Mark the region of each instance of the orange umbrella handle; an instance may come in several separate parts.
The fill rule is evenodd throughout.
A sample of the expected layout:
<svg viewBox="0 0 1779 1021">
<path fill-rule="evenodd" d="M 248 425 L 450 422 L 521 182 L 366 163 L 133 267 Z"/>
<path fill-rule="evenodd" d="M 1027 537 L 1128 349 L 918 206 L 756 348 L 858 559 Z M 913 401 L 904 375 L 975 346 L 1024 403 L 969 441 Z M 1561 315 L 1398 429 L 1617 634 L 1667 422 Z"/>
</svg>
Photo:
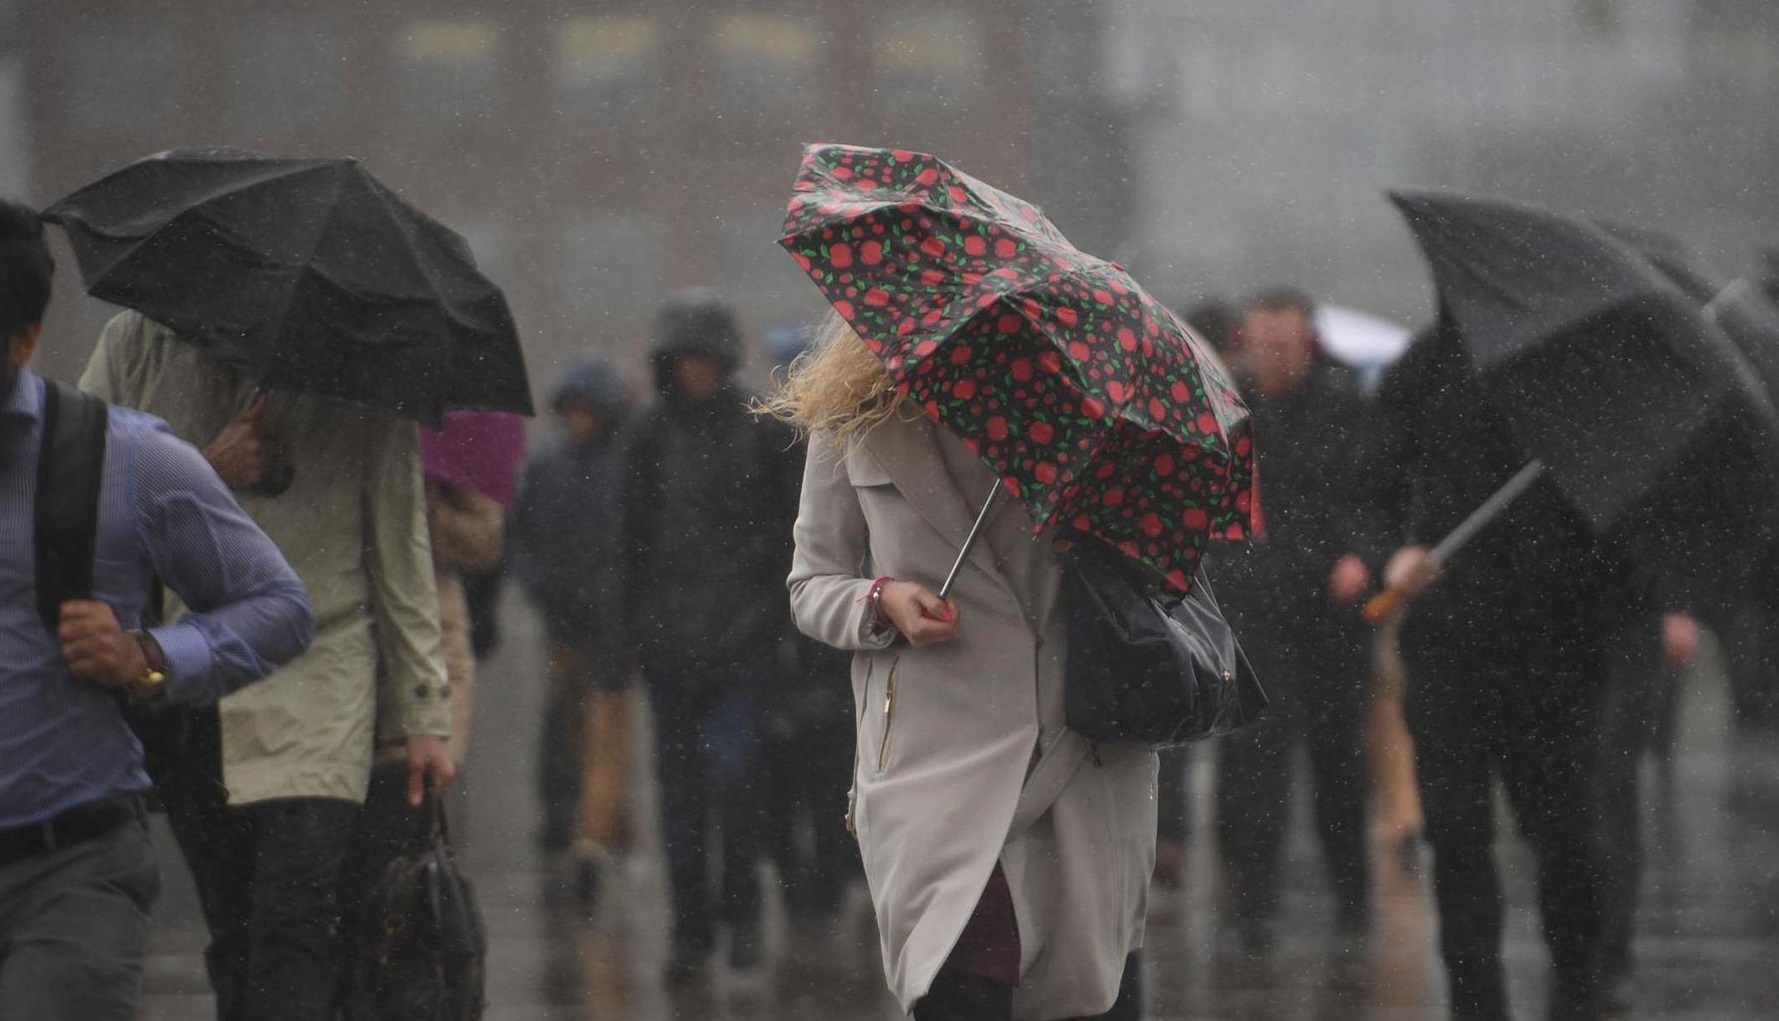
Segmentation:
<svg viewBox="0 0 1779 1021">
<path fill-rule="evenodd" d="M 1376 625 L 1384 621 L 1402 602 L 1401 592 L 1393 588 L 1386 588 L 1367 601 L 1362 610 L 1362 616 L 1366 623 Z"/>
</svg>

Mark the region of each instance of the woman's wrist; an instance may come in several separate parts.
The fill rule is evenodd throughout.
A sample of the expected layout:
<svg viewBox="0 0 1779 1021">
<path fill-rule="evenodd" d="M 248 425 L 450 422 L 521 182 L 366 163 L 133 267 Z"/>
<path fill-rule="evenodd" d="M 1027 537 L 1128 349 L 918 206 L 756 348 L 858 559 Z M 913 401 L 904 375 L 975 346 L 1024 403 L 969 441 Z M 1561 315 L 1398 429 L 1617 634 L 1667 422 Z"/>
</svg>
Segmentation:
<svg viewBox="0 0 1779 1021">
<path fill-rule="evenodd" d="M 895 630 L 895 626 L 884 611 L 883 602 L 884 589 L 896 579 L 884 575 L 874 580 L 866 597 L 867 619 L 872 635 L 880 635 Z"/>
</svg>

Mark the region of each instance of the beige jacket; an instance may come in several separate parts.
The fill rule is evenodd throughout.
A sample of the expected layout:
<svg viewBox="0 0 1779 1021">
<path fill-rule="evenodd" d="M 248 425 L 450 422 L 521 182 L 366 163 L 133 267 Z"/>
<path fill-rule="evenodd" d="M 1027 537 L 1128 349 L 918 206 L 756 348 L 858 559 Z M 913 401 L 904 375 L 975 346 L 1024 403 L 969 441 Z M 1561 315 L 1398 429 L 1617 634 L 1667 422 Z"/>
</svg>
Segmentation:
<svg viewBox="0 0 1779 1021">
<path fill-rule="evenodd" d="M 865 600 L 873 576 L 889 575 L 938 587 L 969 528 L 982 494 L 963 495 L 944 465 L 936 428 L 924 420 L 881 425 L 841 454 L 822 436 L 811 441 L 789 586 L 794 615 L 804 633 L 838 648 L 856 650 L 851 684 L 858 714 L 855 819 L 878 922 L 888 983 L 905 1010 L 913 1008 L 949 955 L 998 859 L 1011 885 L 1020 934 L 1022 983 L 1015 995 L 1015 1018 L 1039 1020 L 1103 1013 L 1113 1004 L 1127 953 L 1141 945 L 1156 833 L 1156 756 L 1141 746 L 1091 746 L 1063 725 L 1064 607 L 1054 604 L 1036 618 L 1040 590 L 1055 591 L 1055 578 L 1037 579 L 1032 564 L 1055 570 L 1049 557 L 1016 559 L 995 554 L 1032 541 L 1030 517 L 1010 502 L 973 551 L 953 590 L 960 607 L 961 637 L 951 644 L 915 649 L 871 636 Z"/>
<path fill-rule="evenodd" d="M 240 504 L 278 545 L 307 588 L 319 630 L 310 651 L 266 679 L 221 700 L 223 773 L 231 805 L 284 797 L 320 797 L 362 801 L 368 781 L 376 713 L 379 658 L 387 667 L 385 734 L 449 736 L 450 718 L 440 640 L 439 617 L 415 425 L 312 394 L 275 395 L 268 417 L 276 434 L 289 439 L 295 474 L 292 486 L 276 498 L 236 492 Z M 107 324 L 80 384 L 106 400 L 161 416 L 179 437 L 203 448 L 251 399 L 251 388 L 224 367 L 137 313 L 125 311 Z"/>
</svg>

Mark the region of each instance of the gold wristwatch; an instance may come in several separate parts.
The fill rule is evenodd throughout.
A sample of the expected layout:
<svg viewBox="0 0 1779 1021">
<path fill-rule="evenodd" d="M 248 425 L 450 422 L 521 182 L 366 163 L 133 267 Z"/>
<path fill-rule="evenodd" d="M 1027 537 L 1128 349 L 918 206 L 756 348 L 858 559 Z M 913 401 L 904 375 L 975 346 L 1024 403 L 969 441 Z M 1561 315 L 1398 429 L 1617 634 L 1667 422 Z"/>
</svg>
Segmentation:
<svg viewBox="0 0 1779 1021">
<path fill-rule="evenodd" d="M 144 661 L 143 673 L 129 684 L 130 690 L 139 697 L 153 698 L 163 690 L 167 681 L 163 651 L 153 636 L 142 630 L 134 630 L 128 633 L 141 650 Z"/>
</svg>

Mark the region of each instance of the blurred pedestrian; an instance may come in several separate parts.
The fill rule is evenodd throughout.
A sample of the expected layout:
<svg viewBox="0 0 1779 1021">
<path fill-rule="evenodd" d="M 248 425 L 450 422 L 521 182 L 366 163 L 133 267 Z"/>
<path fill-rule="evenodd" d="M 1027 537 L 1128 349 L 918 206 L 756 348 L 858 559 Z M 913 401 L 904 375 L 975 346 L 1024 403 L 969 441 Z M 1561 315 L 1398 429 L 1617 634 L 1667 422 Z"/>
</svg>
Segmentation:
<svg viewBox="0 0 1779 1021">
<path fill-rule="evenodd" d="M 405 747 L 407 797 L 417 806 L 427 785 L 443 791 L 455 771 L 447 742 L 451 719 L 416 425 L 388 414 L 299 391 L 266 396 L 197 345 L 130 310 L 107 324 L 81 382 L 84 390 L 164 417 L 177 435 L 197 445 L 251 517 L 277 542 L 306 586 L 321 627 L 311 650 L 258 686 L 224 699 L 216 711 L 164 718 L 160 733 L 173 743 L 156 787 L 197 885 L 211 939 L 206 959 L 221 1021 L 319 1019 L 331 1016 L 338 947 L 338 881 L 370 775 L 375 733 Z"/>
<path fill-rule="evenodd" d="M 545 628 L 550 684 L 544 710 L 537 776 L 543 811 L 540 844 L 548 851 L 575 850 L 582 895 L 591 901 L 603 865 L 629 842 L 630 652 L 623 632 L 625 592 L 620 490 L 624 475 L 617 437 L 629 414 L 630 395 L 618 369 L 602 355 L 589 352 L 577 356 L 560 375 L 549 397 L 559 430 L 527 460 L 508 536 L 508 559 L 520 584 L 537 609 Z"/>
<path fill-rule="evenodd" d="M 0 492 L 0 630 L 7 655 L 0 665 L 0 1018 L 39 1021 L 127 1021 L 136 1017 L 151 911 L 162 887 L 158 858 L 149 838 L 143 795 L 150 785 L 142 750 L 125 721 L 125 703 L 201 705 L 243 688 L 303 652 L 316 628 L 301 583 L 271 540 L 246 516 L 197 451 L 147 415 L 111 408 L 36 376 L 26 368 L 39 343 L 55 267 L 36 213 L 0 200 Z M 75 515 L 91 514 L 89 530 L 72 537 L 37 516 L 46 501 L 68 493 L 75 486 Z M 159 625 L 154 597 L 162 584 L 193 610 L 181 619 Z"/>
<path fill-rule="evenodd" d="M 659 312 L 653 365 L 659 398 L 635 425 L 626 443 L 623 538 L 628 556 L 626 594 L 630 636 L 648 686 L 656 727 L 656 763 L 675 926 L 666 976 L 671 985 L 691 979 L 703 968 L 714 945 L 716 921 L 727 923 L 729 966 L 742 971 L 760 963 L 760 888 L 763 698 L 788 621 L 781 581 L 790 561 L 790 526 L 795 514 L 798 456 L 790 430 L 752 415 L 733 379 L 741 357 L 741 337 L 734 310 L 708 290 L 674 296 Z M 712 909 L 706 835 L 714 815 L 720 835 L 720 909 Z"/>
<path fill-rule="evenodd" d="M 766 846 L 778 869 L 787 904 L 793 919 L 825 929 L 835 923 L 846 882 L 859 873 L 857 848 L 845 825 L 846 803 L 853 756 L 853 723 L 848 679 L 852 657 L 790 627 L 782 640 L 777 673 L 768 689 L 765 752 L 767 772 L 765 809 Z M 782 326 L 768 333 L 766 346 L 775 366 L 775 378 L 784 379 L 811 344 L 815 332 L 809 326 Z"/>
<path fill-rule="evenodd" d="M 997 477 L 963 442 L 910 407 L 877 357 L 838 316 L 829 319 L 819 353 L 792 376 L 772 407 L 811 433 L 789 588 L 799 628 L 833 647 L 853 651 L 853 697 L 859 717 L 853 815 L 870 880 L 891 988 L 918 1021 L 942 1019 L 1057 1018 L 1105 1012 L 1127 988 L 1126 1012 L 1138 997 L 1127 955 L 1141 943 L 1156 831 L 1154 754 L 1144 745 L 1088 743 L 1062 725 L 1066 622 L 1059 559 L 1022 504 L 1011 500 L 991 519 L 950 600 L 907 578 L 945 578 L 979 499 Z M 985 824 L 1008 819 L 1008 830 Z"/>
<path fill-rule="evenodd" d="M 1356 501 L 1350 472 L 1367 411 L 1352 373 L 1318 353 L 1312 299 L 1292 288 L 1275 288 L 1253 298 L 1243 315 L 1238 375 L 1261 442 L 1257 444 L 1258 508 L 1252 541 L 1219 545 L 1213 553 L 1225 613 L 1272 697 L 1272 706 L 1257 724 L 1222 739 L 1216 800 L 1217 837 L 1229 877 L 1238 934 L 1251 951 L 1269 946 L 1279 903 L 1280 865 L 1295 770 L 1291 753 L 1301 740 L 1309 747 L 1315 821 L 1336 900 L 1338 930 L 1349 935 L 1365 932 L 1370 920 L 1366 774 L 1362 738 L 1369 637 L 1355 609 L 1372 580 L 1363 560 L 1353 552 Z"/>
<path fill-rule="evenodd" d="M 1385 581 L 1412 600 L 1400 640 L 1409 678 L 1408 721 L 1414 739 L 1425 832 L 1434 854 L 1433 884 L 1452 1018 L 1509 1018 L 1501 951 L 1503 902 L 1494 856 L 1493 778 L 1498 775 L 1537 859 L 1540 913 L 1552 963 L 1549 1017 L 1582 1020 L 1600 1017 L 1605 874 L 1595 779 L 1602 696 L 1609 682 L 1610 650 L 1626 627 L 1663 607 L 1663 595 L 1647 564 L 1617 543 L 1600 540 L 1552 483 L 1536 483 L 1447 565 L 1434 566 L 1423 543 L 1449 532 L 1526 461 L 1473 379 L 1456 327 L 1443 317 L 1386 376 L 1355 479 L 1365 492 L 1377 563 L 1391 547 Z M 1689 617 L 1662 616 L 1663 643 L 1669 658 L 1682 659 L 1697 636 Z"/>
</svg>

